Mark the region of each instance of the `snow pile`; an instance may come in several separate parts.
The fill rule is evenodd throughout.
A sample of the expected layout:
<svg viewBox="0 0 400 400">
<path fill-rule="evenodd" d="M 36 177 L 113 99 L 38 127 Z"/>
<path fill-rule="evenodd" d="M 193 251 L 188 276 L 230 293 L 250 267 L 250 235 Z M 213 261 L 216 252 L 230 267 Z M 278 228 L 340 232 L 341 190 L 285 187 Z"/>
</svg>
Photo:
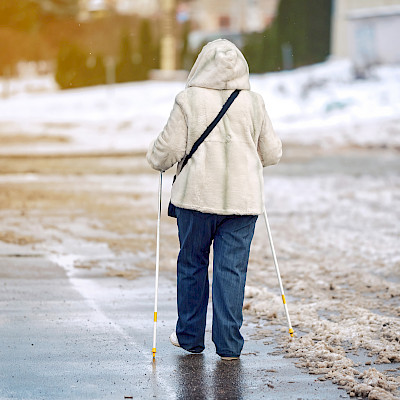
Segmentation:
<svg viewBox="0 0 400 400">
<path fill-rule="evenodd" d="M 370 368 L 361 375 L 356 369 L 357 365 L 347 356 L 342 343 L 351 343 L 351 348 L 346 352 L 355 351 L 361 347 L 370 351 L 369 356 L 378 356 L 374 364 L 400 362 L 400 344 L 397 339 L 400 334 L 400 324 L 398 320 L 373 314 L 364 309 L 355 310 L 350 307 L 344 312 L 342 308 L 340 317 L 332 321 L 323 320 L 316 318 L 316 312 L 319 307 L 324 308 L 325 303 L 318 306 L 301 307 L 292 311 L 294 320 L 300 321 L 300 329 L 310 331 L 304 336 L 287 343 L 288 357 L 298 357 L 301 361 L 301 366 L 309 368 L 311 374 L 320 374 L 345 388 L 349 393 L 353 393 L 358 396 L 367 397 L 370 393 L 379 389 L 380 399 L 388 398 L 394 398 L 390 393 L 395 391 L 400 384 L 400 378 L 396 378 L 379 373 L 374 368 Z M 382 392 L 388 392 L 384 397 Z"/>
<path fill-rule="evenodd" d="M 400 362 L 400 321 L 396 318 L 380 316 L 361 308 L 337 305 L 336 309 L 340 309 L 340 314 L 327 320 L 319 318 L 319 310 L 329 310 L 333 305 L 328 301 L 309 304 L 300 304 L 294 301 L 290 301 L 290 312 L 295 331 L 309 332 L 300 337 L 296 337 L 292 340 L 285 336 L 284 345 L 288 357 L 298 358 L 300 367 L 308 368 L 310 374 L 322 375 L 319 380 L 329 379 L 344 388 L 352 396 L 359 396 L 370 399 L 395 399 L 394 394 L 400 385 L 400 377 L 393 377 L 379 372 L 372 366 L 362 373 L 357 370 L 358 364 L 351 359 L 348 353 L 357 353 L 358 349 L 362 348 L 369 351 L 368 357 L 376 357 L 375 364 Z M 282 304 L 278 304 L 278 296 L 273 296 L 267 301 L 264 291 L 250 288 L 250 295 L 257 293 L 258 298 L 251 297 L 246 299 L 246 307 L 261 318 L 274 320 L 281 312 Z M 281 330 L 287 331 L 286 327 Z"/>
<path fill-rule="evenodd" d="M 0 78 L 0 94 L 3 98 L 7 98 L 9 96 L 15 96 L 16 94 L 27 93 L 54 92 L 58 90 L 58 86 L 51 74 L 44 75 L 30 76 L 22 78 Z"/>
<path fill-rule="evenodd" d="M 277 318 L 282 306 L 280 298 L 273 293 L 264 288 L 261 289 L 253 286 L 246 285 L 245 289 L 245 293 L 246 303 L 244 306 L 245 309 L 250 309 L 257 314 L 269 319 Z M 255 299 L 254 303 L 249 299 Z"/>
<path fill-rule="evenodd" d="M 55 81 L 49 79 L 47 92 L 37 93 L 22 92 L 0 100 L 0 137 L 15 135 L 38 138 L 36 142 L 30 141 L 24 145 L 18 144 L 2 146 L 1 153 L 38 153 L 93 152 L 116 151 L 121 152 L 144 151 L 150 142 L 162 129 L 169 115 L 176 94 L 184 89 L 184 82 L 155 82 L 151 81 L 62 91 L 51 91 Z M 324 63 L 291 71 L 251 76 L 252 89 L 262 94 L 275 128 L 286 143 L 326 147 L 349 146 L 383 146 L 400 147 L 400 66 L 390 66 L 375 68 L 368 80 L 355 80 L 350 63 L 346 61 Z"/>
<path fill-rule="evenodd" d="M 337 61 L 301 68 L 293 71 L 270 74 L 253 77 L 252 88 L 264 96 L 266 104 L 275 127 L 285 141 L 304 144 L 315 144 L 327 147 L 352 145 L 367 146 L 400 146 L 400 66 L 376 67 L 367 80 L 358 80 L 354 78 L 353 70 L 349 61 Z"/>
<path fill-rule="evenodd" d="M 168 117 L 175 95 L 181 88 L 181 84 L 173 83 L 145 82 L 110 86 L 101 86 L 89 88 L 38 94 L 21 94 L 2 101 L 0 105 L 0 136 L 13 135 L 53 138 L 59 140 L 39 140 L 35 143 L 30 142 L 24 146 L 20 144 L 14 147 L 10 146 L 2 148 L 2 153 L 45 153 L 98 152 L 119 151 L 117 152 L 142 151 L 146 148 L 153 137 L 162 127 Z"/>
<path fill-rule="evenodd" d="M 400 180 L 397 169 L 387 169 L 384 174 L 371 176 L 365 173 L 361 175 L 340 174 L 333 170 L 331 174 L 320 174 L 316 171 L 306 176 L 274 175 L 265 177 L 267 208 L 273 237 L 291 319 L 297 337 L 293 341 L 289 338 L 273 262 L 268 246 L 264 224 L 258 222 L 251 252 L 248 277 L 249 287 L 245 294 L 245 310 L 256 316 L 259 321 L 266 321 L 265 326 L 278 326 L 282 331 L 282 346 L 290 357 L 299 358 L 301 367 L 308 368 L 311 373 L 321 375 L 320 380 L 329 379 L 346 389 L 350 395 L 373 399 L 387 399 L 400 398 L 396 388 L 400 386 L 400 293 L 398 240 L 400 236 L 400 227 L 398 223 L 398 200 L 400 193 Z M 392 375 L 387 370 L 395 370 Z"/>
</svg>

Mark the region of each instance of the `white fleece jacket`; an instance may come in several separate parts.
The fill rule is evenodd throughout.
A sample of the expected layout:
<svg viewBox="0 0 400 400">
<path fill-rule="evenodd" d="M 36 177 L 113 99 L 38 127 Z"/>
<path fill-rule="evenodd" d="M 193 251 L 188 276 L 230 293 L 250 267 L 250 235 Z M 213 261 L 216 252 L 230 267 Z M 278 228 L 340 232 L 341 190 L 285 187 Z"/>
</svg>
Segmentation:
<svg viewBox="0 0 400 400">
<path fill-rule="evenodd" d="M 207 44 L 200 53 L 189 75 L 185 90 L 177 95 L 171 114 L 165 127 L 155 141 L 151 144 L 147 154 L 147 160 L 154 169 L 164 171 L 178 163 L 176 180 L 171 190 L 171 202 L 178 207 L 209 213 L 228 215 L 255 215 L 262 214 L 264 206 L 263 167 L 278 163 L 282 153 L 281 140 L 275 135 L 261 96 L 250 90 L 248 65 L 242 54 L 233 43 L 220 39 Z M 181 171 L 179 163 L 190 151 L 194 143 L 216 116 L 234 89 L 242 89 L 227 112 Z"/>
</svg>

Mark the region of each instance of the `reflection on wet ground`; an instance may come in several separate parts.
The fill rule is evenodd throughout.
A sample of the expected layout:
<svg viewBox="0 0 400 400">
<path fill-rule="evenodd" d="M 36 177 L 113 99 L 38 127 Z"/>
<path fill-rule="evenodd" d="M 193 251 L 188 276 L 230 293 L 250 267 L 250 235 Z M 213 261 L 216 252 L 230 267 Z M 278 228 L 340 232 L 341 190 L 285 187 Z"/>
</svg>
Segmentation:
<svg viewBox="0 0 400 400">
<path fill-rule="evenodd" d="M 202 355 L 182 355 L 177 357 L 178 392 L 176 397 L 180 400 L 197 399 L 227 399 L 238 400 L 243 399 L 243 372 L 241 360 L 231 361 L 226 361 L 218 360 L 215 364 L 213 370 L 207 370 L 206 363 L 206 358 Z"/>
<path fill-rule="evenodd" d="M 192 398 L 201 399 L 207 399 L 207 390 L 210 388 L 208 382 L 204 355 L 200 354 L 196 355 L 182 355 L 177 357 L 177 380 L 178 388 L 177 399 L 188 399 Z"/>
</svg>

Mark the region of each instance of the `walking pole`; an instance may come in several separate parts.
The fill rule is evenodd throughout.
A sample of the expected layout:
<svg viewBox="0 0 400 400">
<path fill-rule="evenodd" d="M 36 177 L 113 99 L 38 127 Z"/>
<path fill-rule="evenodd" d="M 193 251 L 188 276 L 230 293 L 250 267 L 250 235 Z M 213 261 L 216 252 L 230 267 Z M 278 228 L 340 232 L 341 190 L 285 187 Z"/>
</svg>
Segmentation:
<svg viewBox="0 0 400 400">
<path fill-rule="evenodd" d="M 162 193 L 162 172 L 160 172 L 158 199 L 159 197 L 158 214 L 157 226 L 156 249 L 156 266 L 155 289 L 155 293 L 154 316 L 153 339 L 153 346 L 152 351 L 153 355 L 153 359 L 155 359 L 156 347 L 156 339 L 157 317 L 158 291 L 159 266 L 159 255 L 160 233 L 160 223 L 161 215 Z"/>
<path fill-rule="evenodd" d="M 279 268 L 274 247 L 270 228 L 267 216 L 267 213 L 265 207 L 263 213 L 267 229 L 270 245 L 273 257 L 276 272 L 279 283 L 282 298 L 285 312 L 288 325 L 289 329 L 289 333 L 292 338 L 294 333 L 292 326 L 286 302 L 283 286 L 279 270 Z"/>
</svg>

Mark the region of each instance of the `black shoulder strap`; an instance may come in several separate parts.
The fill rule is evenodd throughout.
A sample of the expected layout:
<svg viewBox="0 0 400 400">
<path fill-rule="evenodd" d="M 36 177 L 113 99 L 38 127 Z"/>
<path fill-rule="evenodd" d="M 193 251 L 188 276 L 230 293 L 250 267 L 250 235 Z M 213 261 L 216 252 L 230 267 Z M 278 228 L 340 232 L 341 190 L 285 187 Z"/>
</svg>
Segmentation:
<svg viewBox="0 0 400 400">
<path fill-rule="evenodd" d="M 230 96 L 225 103 L 219 113 L 209 126 L 208 126 L 204 132 L 197 140 L 194 144 L 190 152 L 184 159 L 180 170 L 182 170 L 188 161 L 200 145 L 212 131 L 220 120 L 224 115 L 238 95 L 240 91 L 239 89 L 236 89 Z"/>
</svg>

